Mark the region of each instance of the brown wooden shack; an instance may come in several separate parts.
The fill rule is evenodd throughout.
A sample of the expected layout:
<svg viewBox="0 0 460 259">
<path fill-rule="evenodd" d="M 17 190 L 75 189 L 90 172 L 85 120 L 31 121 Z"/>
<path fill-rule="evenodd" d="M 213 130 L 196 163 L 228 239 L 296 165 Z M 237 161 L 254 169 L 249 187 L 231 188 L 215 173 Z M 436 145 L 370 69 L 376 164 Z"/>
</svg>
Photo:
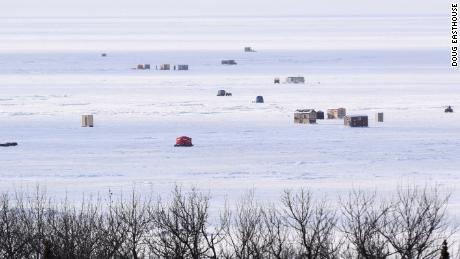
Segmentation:
<svg viewBox="0 0 460 259">
<path fill-rule="evenodd" d="M 314 124 L 316 123 L 317 115 L 316 111 L 313 109 L 298 109 L 294 114 L 294 123 L 307 124 Z"/>
<path fill-rule="evenodd" d="M 345 126 L 356 127 L 368 127 L 368 116 L 364 115 L 352 115 L 350 116 L 345 116 L 344 119 L 344 124 Z"/>
<path fill-rule="evenodd" d="M 345 117 L 346 115 L 346 109 L 344 108 L 339 108 L 335 109 L 328 109 L 327 112 L 327 118 L 330 119 L 341 119 Z"/>
</svg>

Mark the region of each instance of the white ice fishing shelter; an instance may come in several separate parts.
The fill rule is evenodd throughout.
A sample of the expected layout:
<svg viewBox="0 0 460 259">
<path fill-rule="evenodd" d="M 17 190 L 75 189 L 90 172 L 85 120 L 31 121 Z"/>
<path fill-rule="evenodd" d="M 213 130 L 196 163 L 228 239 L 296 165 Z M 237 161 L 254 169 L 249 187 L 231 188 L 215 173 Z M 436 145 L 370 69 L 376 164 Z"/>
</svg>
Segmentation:
<svg viewBox="0 0 460 259">
<path fill-rule="evenodd" d="M 82 115 L 82 127 L 92 127 L 94 126 L 94 122 L 93 115 Z"/>
</svg>

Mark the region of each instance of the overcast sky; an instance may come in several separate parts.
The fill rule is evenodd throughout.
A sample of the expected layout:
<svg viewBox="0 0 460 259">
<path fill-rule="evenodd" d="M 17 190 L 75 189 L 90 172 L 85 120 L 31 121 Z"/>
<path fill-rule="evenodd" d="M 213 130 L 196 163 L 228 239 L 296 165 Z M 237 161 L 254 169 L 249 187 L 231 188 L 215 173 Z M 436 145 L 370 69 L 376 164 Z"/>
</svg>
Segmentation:
<svg viewBox="0 0 460 259">
<path fill-rule="evenodd" d="M 120 16 L 145 16 L 149 17 L 164 16 L 191 16 L 214 15 L 342 15 L 408 15 L 413 16 L 436 15 L 448 15 L 450 10 L 450 2 L 445 0 L 317 0 L 3 0 L 0 6 L 0 17 L 18 17 L 33 16 L 37 17 L 88 16 L 94 17 L 103 16 L 113 17 Z"/>
</svg>

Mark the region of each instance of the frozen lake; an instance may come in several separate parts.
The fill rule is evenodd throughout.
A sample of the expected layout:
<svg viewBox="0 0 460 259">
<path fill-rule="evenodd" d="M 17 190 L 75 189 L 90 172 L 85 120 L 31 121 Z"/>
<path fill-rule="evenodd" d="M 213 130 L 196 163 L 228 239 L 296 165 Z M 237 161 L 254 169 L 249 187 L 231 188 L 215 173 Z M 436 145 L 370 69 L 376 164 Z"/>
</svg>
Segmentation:
<svg viewBox="0 0 460 259">
<path fill-rule="evenodd" d="M 0 38 L 0 142 L 18 141 L 19 147 L 0 149 L 0 190 L 33 186 L 38 183 L 47 186 L 50 194 L 78 196 L 82 193 L 104 193 L 111 189 L 152 188 L 160 192 L 168 191 L 175 183 L 210 190 L 217 197 L 235 197 L 251 187 L 268 199 L 278 197 L 282 189 L 304 186 L 333 195 L 339 194 L 353 187 L 374 188 L 383 191 L 393 191 L 397 185 L 439 183 L 455 193 L 451 211 L 460 211 L 459 187 L 460 149 L 460 72 L 449 67 L 449 49 L 442 29 L 444 20 L 436 18 L 282 18 L 226 18 L 115 19 L 2 19 Z M 345 128 L 342 120 L 320 120 L 317 125 L 293 124 L 293 112 L 300 108 L 328 109 L 344 106 L 349 114 L 367 114 L 371 127 L 362 129 Z M 190 64 L 190 71 L 132 70 L 139 63 L 149 63 L 153 67 L 162 63 Z M 306 85 L 273 84 L 273 77 L 306 76 Z M 182 135 L 193 137 L 194 148 L 173 148 L 175 138 Z M 81 114 L 95 114 L 95 128 L 80 128 Z M 220 66 L 221 59 L 236 59 L 237 66 Z M 374 119 L 376 112 L 385 112 L 385 123 L 377 123 Z M 232 92 L 233 97 L 216 97 L 219 88 Z M 242 50 L 245 45 L 254 47 L 258 52 L 245 54 Z M 265 104 L 251 103 L 257 95 L 264 95 Z M 456 113 L 444 114 L 445 105 L 453 105 Z M 108 52 L 108 57 L 100 57 L 101 52 Z M 415 23 L 423 26 L 411 27 Z"/>
</svg>

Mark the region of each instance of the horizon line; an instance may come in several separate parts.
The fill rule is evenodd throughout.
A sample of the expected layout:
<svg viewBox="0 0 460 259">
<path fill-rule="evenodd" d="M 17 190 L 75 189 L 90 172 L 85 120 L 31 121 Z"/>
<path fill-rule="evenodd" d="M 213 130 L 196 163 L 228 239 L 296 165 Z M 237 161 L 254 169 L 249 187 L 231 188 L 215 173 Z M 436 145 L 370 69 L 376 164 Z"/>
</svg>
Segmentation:
<svg viewBox="0 0 460 259">
<path fill-rule="evenodd" d="M 358 14 L 342 15 L 326 14 L 322 15 L 314 14 L 315 15 L 306 14 L 288 15 L 290 14 L 280 15 L 251 15 L 246 15 L 170 15 L 172 16 L 165 15 L 149 16 L 121 15 L 117 16 L 109 15 L 92 15 L 70 16 L 38 16 L 34 15 L 30 16 L 1 16 L 0 19 L 63 19 L 81 19 L 85 18 L 100 19 L 122 18 L 133 19 L 150 19 L 173 18 L 445 18 L 445 14 L 416 14 L 418 15 L 410 14 Z"/>
</svg>

